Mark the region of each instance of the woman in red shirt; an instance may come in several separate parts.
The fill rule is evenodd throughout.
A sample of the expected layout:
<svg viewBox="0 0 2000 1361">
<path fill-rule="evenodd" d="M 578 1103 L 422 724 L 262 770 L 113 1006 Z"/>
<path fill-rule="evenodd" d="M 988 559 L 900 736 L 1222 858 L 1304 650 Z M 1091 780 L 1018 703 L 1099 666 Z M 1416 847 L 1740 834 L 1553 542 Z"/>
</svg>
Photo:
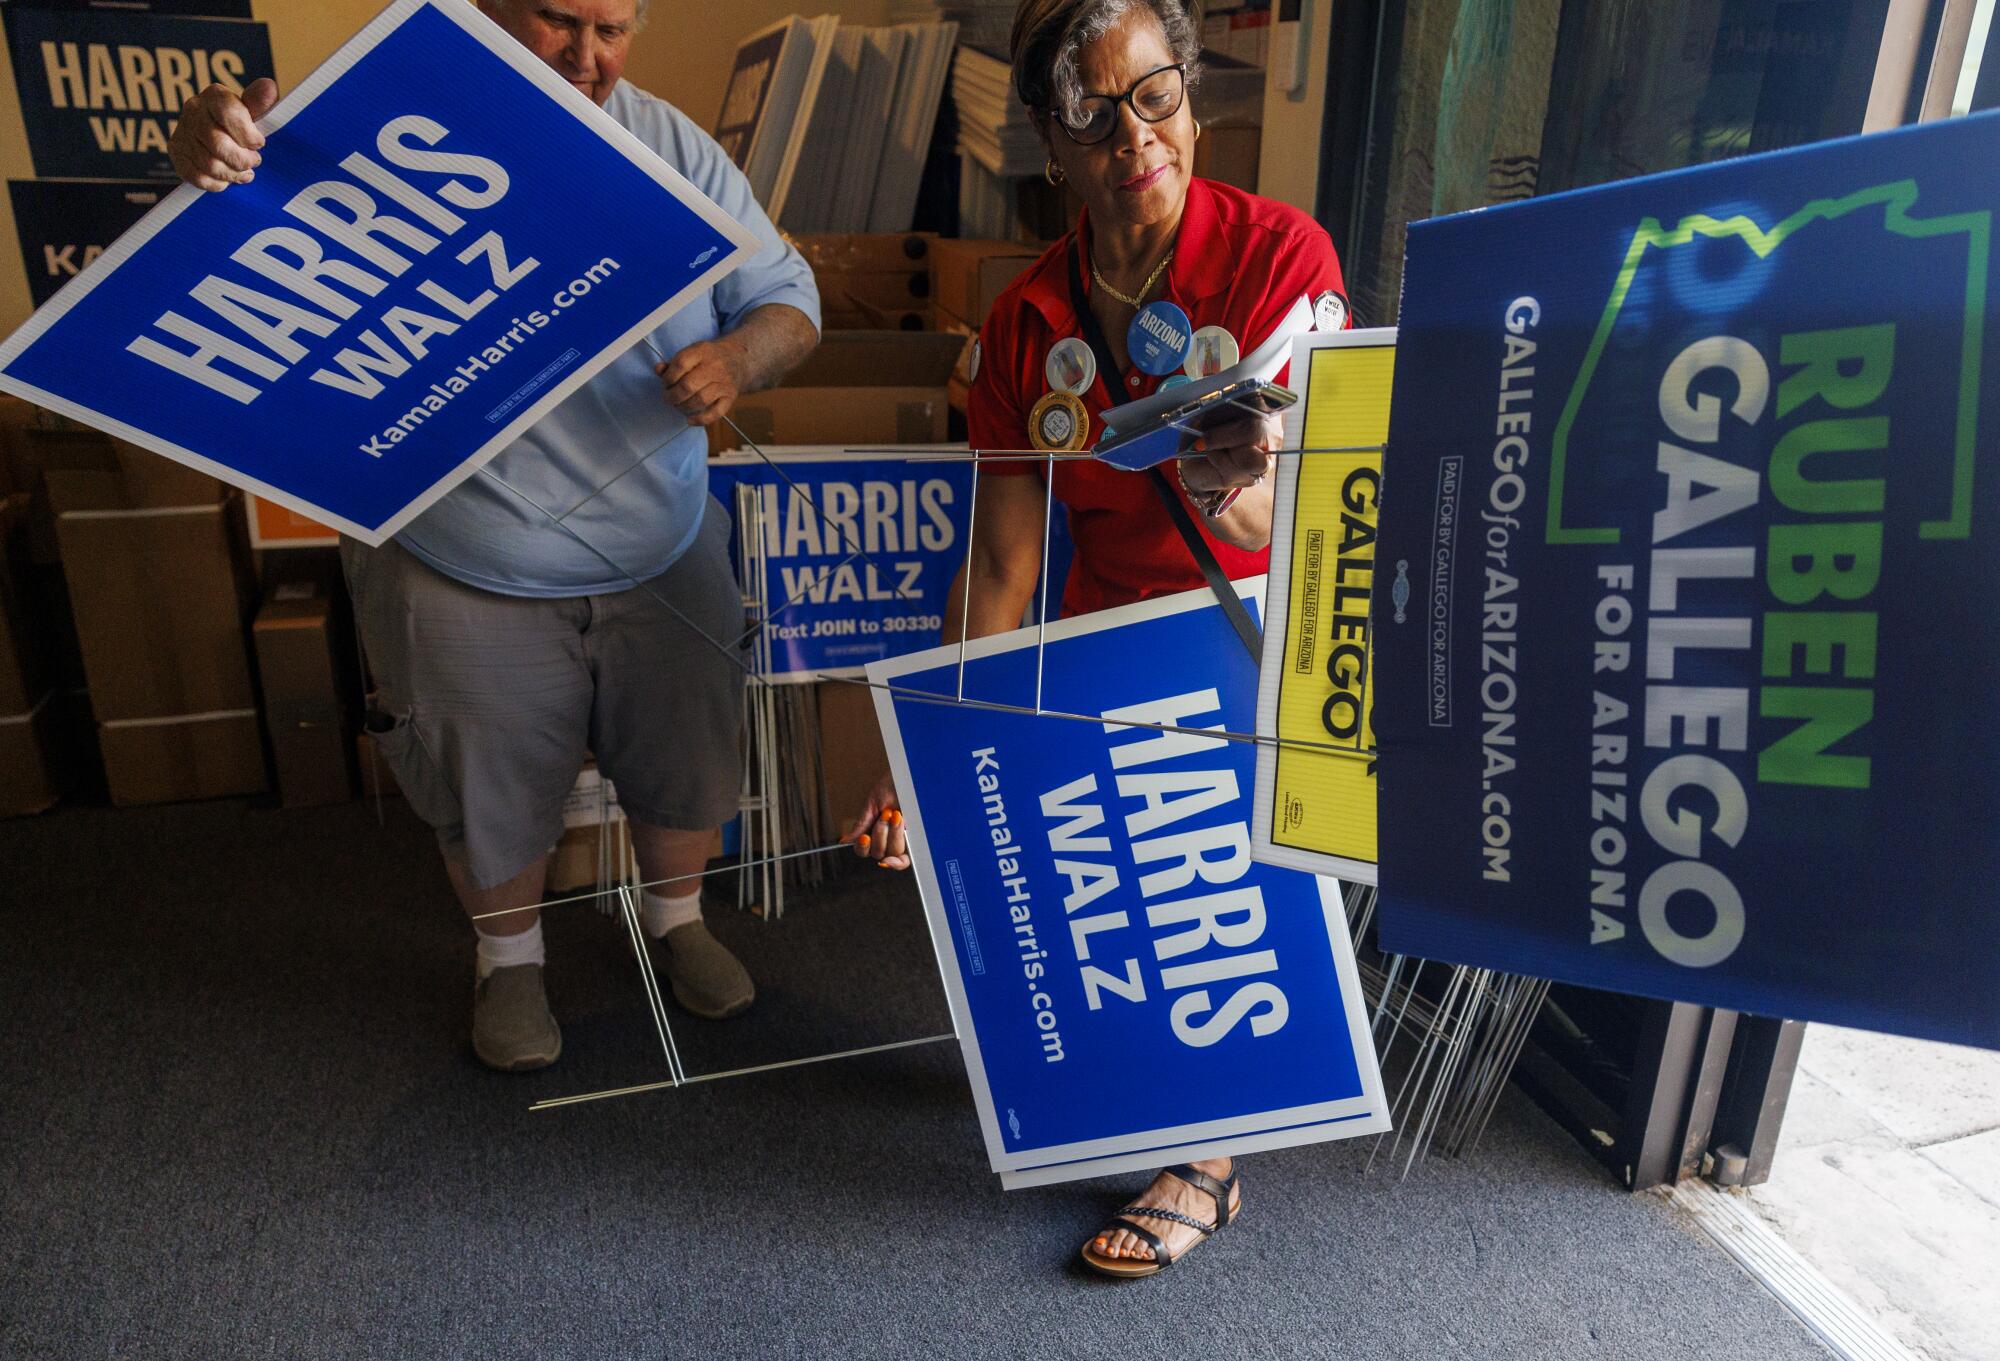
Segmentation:
<svg viewBox="0 0 2000 1361">
<path fill-rule="evenodd" d="M 1023 0 L 1011 34 L 1015 85 L 1049 148 L 1048 177 L 1071 185 L 1085 205 L 1077 226 L 1000 296 L 974 348 L 968 424 L 974 449 L 1080 450 L 1097 443 L 1105 410 L 1150 394 L 1177 375 L 1215 372 L 1258 347 L 1304 297 L 1322 328 L 1345 325 L 1341 275 L 1330 240 L 1310 217 L 1294 208 L 1191 176 L 1198 126 L 1188 93 L 1198 72 L 1199 41 L 1180 0 Z M 1211 433 L 1195 457 L 1178 460 L 1165 489 L 1152 477 L 1088 460 L 982 462 L 975 512 L 977 532 L 945 613 L 945 642 L 995 633 L 1018 627 L 1039 581 L 1049 492 L 1068 509 L 1075 551 L 1063 603 L 1067 616 L 1202 587 L 1206 578 L 1162 501 L 1162 491 L 1180 498 L 1222 571 L 1232 579 L 1260 575 L 1267 568 L 1272 508 L 1270 466 L 1283 434 L 1276 418 L 1248 417 Z M 1119 1277 L 1153 1274 L 1228 1220 L 1241 1198 L 1229 1158 L 1162 1171 L 1147 1193 L 1083 1245 L 1090 1266 Z M 863 854 L 893 869 L 909 865 L 893 784 L 885 776 L 850 834 Z"/>
</svg>

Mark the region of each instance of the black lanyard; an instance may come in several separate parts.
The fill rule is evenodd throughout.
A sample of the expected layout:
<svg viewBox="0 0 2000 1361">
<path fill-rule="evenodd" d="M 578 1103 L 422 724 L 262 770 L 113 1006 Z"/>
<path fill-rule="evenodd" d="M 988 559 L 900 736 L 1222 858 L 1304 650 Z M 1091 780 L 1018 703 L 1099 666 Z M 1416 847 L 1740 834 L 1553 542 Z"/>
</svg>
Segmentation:
<svg viewBox="0 0 2000 1361">
<path fill-rule="evenodd" d="M 1255 665 L 1261 665 L 1263 644 L 1261 633 L 1182 500 L 1158 465 L 1148 470 L 1150 484 Z M 1112 391 L 1123 394 L 1130 382 L 1116 362 L 1083 287 L 1081 261 L 1082 249 L 1080 235 L 1070 253 L 1070 284 L 1073 306 L 1085 341 L 1095 357 L 1100 375 Z"/>
</svg>

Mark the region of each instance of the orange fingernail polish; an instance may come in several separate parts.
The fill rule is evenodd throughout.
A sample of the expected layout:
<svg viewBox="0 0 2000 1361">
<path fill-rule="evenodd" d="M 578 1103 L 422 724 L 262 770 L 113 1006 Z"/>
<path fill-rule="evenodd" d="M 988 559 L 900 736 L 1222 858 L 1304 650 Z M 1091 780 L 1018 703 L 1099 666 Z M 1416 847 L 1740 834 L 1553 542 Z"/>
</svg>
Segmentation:
<svg viewBox="0 0 2000 1361">
<path fill-rule="evenodd" d="M 860 847 L 865 848 L 869 846 L 871 842 L 870 835 L 863 833 L 858 838 L 857 843 Z"/>
</svg>

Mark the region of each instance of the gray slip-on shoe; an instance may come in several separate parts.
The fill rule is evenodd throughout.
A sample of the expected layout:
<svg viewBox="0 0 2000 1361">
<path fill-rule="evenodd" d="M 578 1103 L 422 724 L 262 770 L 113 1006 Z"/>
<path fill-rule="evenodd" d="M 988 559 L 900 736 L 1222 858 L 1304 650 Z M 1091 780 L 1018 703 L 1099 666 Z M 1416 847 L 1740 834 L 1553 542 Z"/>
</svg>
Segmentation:
<svg viewBox="0 0 2000 1361">
<path fill-rule="evenodd" d="M 476 1055 L 489 1067 L 508 1072 L 521 1072 L 544 1068 L 555 1062 L 561 1051 L 561 1034 L 547 1004 L 541 964 L 528 964 L 498 968 L 476 984 L 473 1013 L 472 1042 Z"/>
<path fill-rule="evenodd" d="M 666 970 L 676 1002 L 694 1014 L 707 1019 L 726 1019 L 748 1009 L 755 997 L 755 986 L 742 964 L 709 932 L 704 922 L 696 921 L 670 930 L 662 939 L 666 952 Z"/>
</svg>

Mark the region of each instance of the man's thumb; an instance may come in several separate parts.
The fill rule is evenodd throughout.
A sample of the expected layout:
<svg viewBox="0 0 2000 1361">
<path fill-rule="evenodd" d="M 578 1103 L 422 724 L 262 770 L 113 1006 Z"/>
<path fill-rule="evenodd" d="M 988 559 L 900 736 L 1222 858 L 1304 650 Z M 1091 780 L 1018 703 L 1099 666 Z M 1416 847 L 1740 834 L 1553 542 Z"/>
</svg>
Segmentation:
<svg viewBox="0 0 2000 1361">
<path fill-rule="evenodd" d="M 276 82 L 269 78 L 261 78 L 251 83 L 244 91 L 242 98 L 248 112 L 254 121 L 264 117 L 277 102 L 279 95 L 279 88 Z"/>
</svg>

